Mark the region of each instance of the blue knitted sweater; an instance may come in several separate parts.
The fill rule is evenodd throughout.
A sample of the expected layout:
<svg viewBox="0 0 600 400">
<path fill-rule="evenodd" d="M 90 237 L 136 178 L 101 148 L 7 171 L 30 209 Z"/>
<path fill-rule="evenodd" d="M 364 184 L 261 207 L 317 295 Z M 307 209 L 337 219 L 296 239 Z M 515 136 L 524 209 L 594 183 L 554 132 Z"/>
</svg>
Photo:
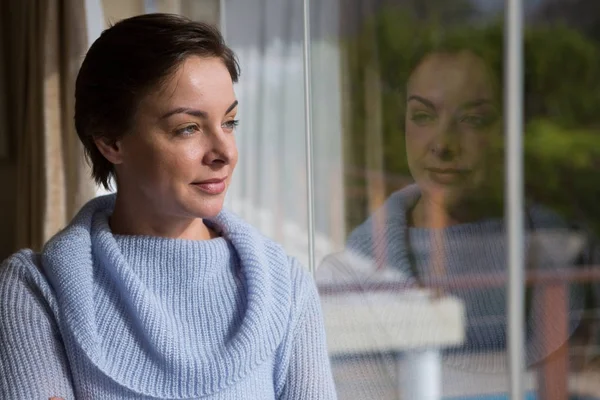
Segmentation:
<svg viewBox="0 0 600 400">
<path fill-rule="evenodd" d="M 107 222 L 114 206 L 114 195 L 96 198 L 84 206 L 69 226 L 50 240 L 40 255 L 25 249 L 6 260 L 0 269 L 0 399 L 47 399 L 52 396 L 82 399 L 334 399 L 335 395 L 325 344 L 325 336 L 317 293 L 310 276 L 278 246 L 232 214 L 224 211 L 208 223 L 222 235 L 217 239 L 197 241 L 141 236 L 113 235 Z"/>
<path fill-rule="evenodd" d="M 506 230 L 502 218 L 489 218 L 439 229 L 419 228 L 407 224 L 406 214 L 419 200 L 421 194 L 417 185 L 411 185 L 391 195 L 382 208 L 360 225 L 349 235 L 346 251 L 328 256 L 317 269 L 319 283 L 328 286 L 350 287 L 352 292 L 363 297 L 365 304 L 369 304 L 371 295 L 383 284 L 395 284 L 394 288 L 410 287 L 436 278 L 433 268 L 436 262 L 442 266 L 444 280 L 457 283 L 464 278 L 471 278 L 470 285 L 451 287 L 443 292 L 462 300 L 465 308 L 465 340 L 463 345 L 445 350 L 442 354 L 443 377 L 442 392 L 445 397 L 466 398 L 490 390 L 500 393 L 505 390 L 502 379 L 508 375 L 505 355 L 507 310 L 504 278 L 506 271 Z M 532 206 L 527 211 L 527 232 L 525 246 L 528 257 L 528 267 L 543 272 L 583 269 L 583 265 L 596 264 L 598 257 L 591 245 L 590 239 L 580 231 L 571 227 L 554 212 L 539 206 Z M 396 399 L 399 378 L 411 381 L 413 370 L 405 371 L 399 376 L 395 353 L 382 352 L 369 354 L 348 354 L 332 361 L 339 399 Z M 547 343 L 539 337 L 543 321 L 556 311 L 545 307 L 543 300 L 543 287 L 538 284 L 533 287 L 528 313 L 526 355 L 528 365 L 539 362 L 563 343 Z M 570 283 L 568 293 L 570 333 L 579 325 L 584 307 L 584 294 L 586 290 L 582 284 Z M 377 347 L 366 334 L 362 339 L 366 348 Z M 479 279 L 486 282 L 497 281 L 495 286 L 476 285 Z M 339 316 L 352 321 L 353 316 Z M 383 321 L 386 314 L 378 314 Z M 334 305 L 335 295 L 329 302 Z M 598 293 L 598 284 L 593 288 Z"/>
<path fill-rule="evenodd" d="M 506 291 L 502 280 L 506 270 L 506 233 L 503 220 L 499 218 L 490 218 L 440 229 L 417 228 L 408 226 L 406 219 L 406 212 L 415 205 L 421 195 L 417 185 L 411 185 L 391 195 L 383 207 L 352 232 L 348 239 L 346 253 L 351 253 L 372 261 L 372 269 L 360 270 L 340 260 L 343 254 L 329 256 L 318 269 L 319 281 L 323 280 L 358 284 L 365 289 L 382 281 L 391 282 L 410 287 L 418 283 L 419 278 L 426 282 L 436 278 L 432 265 L 436 258 L 444 270 L 444 279 L 457 282 L 466 277 L 472 280 L 498 280 L 498 285 L 490 287 L 484 285 L 458 286 L 445 292 L 464 300 L 466 315 L 466 336 L 464 346 L 454 350 L 463 353 L 484 353 L 479 356 L 473 366 L 464 368 L 495 370 L 504 367 L 497 365 L 495 360 L 490 366 L 484 352 L 505 350 L 506 341 Z M 582 265 L 593 264 L 592 258 L 597 257 L 589 246 L 588 239 L 553 212 L 540 206 L 532 206 L 527 211 L 527 231 L 525 247 L 528 255 L 528 268 L 534 268 L 540 272 L 553 270 L 582 269 Z M 531 294 L 531 309 L 529 314 L 528 329 L 531 337 L 527 347 L 529 363 L 537 362 L 549 349 L 543 349 L 541 340 L 532 336 L 545 313 L 553 313 L 541 303 L 543 286 L 536 284 Z M 569 299 L 571 331 L 576 328 L 584 307 L 584 288 L 582 284 L 570 283 Z M 447 363 L 454 358 L 447 354 Z"/>
</svg>

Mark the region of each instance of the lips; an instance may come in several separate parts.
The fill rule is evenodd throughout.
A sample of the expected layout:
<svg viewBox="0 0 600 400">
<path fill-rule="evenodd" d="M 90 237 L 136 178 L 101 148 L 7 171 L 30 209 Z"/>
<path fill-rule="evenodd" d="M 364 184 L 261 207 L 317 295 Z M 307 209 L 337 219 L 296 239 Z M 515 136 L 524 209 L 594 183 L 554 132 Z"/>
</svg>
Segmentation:
<svg viewBox="0 0 600 400">
<path fill-rule="evenodd" d="M 468 174 L 470 170 L 451 168 L 425 168 L 431 180 L 439 184 L 447 185 L 457 183 L 463 181 Z"/>
<path fill-rule="evenodd" d="M 226 188 L 226 178 L 216 178 L 192 183 L 192 185 L 201 191 L 207 194 L 212 195 L 218 195 L 224 192 Z"/>
<path fill-rule="evenodd" d="M 425 168 L 429 171 L 437 173 L 460 174 L 464 174 L 469 172 L 470 171 L 466 169 L 456 168 Z"/>
</svg>

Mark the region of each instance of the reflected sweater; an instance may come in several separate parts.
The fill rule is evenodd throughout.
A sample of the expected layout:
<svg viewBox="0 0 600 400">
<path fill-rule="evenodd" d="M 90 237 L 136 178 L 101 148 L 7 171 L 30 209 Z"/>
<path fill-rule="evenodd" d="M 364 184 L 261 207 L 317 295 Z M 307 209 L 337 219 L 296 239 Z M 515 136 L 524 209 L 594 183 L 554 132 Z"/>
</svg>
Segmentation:
<svg viewBox="0 0 600 400">
<path fill-rule="evenodd" d="M 6 260 L 0 269 L 0 399 L 46 399 L 53 396 L 71 399 L 335 399 L 325 342 L 325 335 L 317 293 L 310 276 L 278 246 L 226 210 L 207 223 L 221 234 L 219 238 L 203 241 L 112 234 L 108 222 L 114 203 L 114 194 L 95 199 L 85 205 L 68 227 L 51 239 L 40 255 L 25 249 Z"/>
<path fill-rule="evenodd" d="M 383 281 L 394 282 L 401 286 L 412 287 L 437 278 L 435 271 L 442 270 L 443 279 L 457 283 L 464 278 L 472 279 L 470 285 L 453 287 L 444 292 L 463 300 L 466 317 L 464 346 L 446 350 L 445 361 L 462 369 L 473 369 L 480 372 L 505 370 L 504 359 L 490 356 L 490 352 L 502 352 L 506 345 L 506 293 L 504 280 L 506 271 L 506 233 L 503 218 L 490 218 L 440 229 L 409 227 L 405 217 L 421 196 L 417 185 L 411 185 L 393 194 L 381 209 L 354 230 L 349 236 L 345 252 L 328 257 L 318 269 L 318 280 L 324 283 L 351 283 L 364 289 L 364 294 L 368 297 L 369 287 Z M 528 257 L 528 268 L 547 271 L 568 268 L 580 268 L 581 264 L 589 264 L 592 255 L 585 236 L 571 227 L 556 214 L 542 207 L 535 206 L 527 209 L 528 221 L 525 247 Z M 542 285 L 536 285 L 530 292 L 531 306 L 529 310 L 527 356 L 529 364 L 538 361 L 555 348 L 549 348 L 534 334 L 539 333 L 544 314 L 554 312 L 545 308 L 542 299 Z M 571 333 L 576 328 L 584 308 L 584 286 L 571 283 L 569 294 Z M 477 285 L 478 279 L 498 282 L 494 285 Z M 464 364 L 464 353 L 471 355 L 470 363 Z M 349 262 L 353 257 L 364 261 L 354 263 Z"/>
</svg>

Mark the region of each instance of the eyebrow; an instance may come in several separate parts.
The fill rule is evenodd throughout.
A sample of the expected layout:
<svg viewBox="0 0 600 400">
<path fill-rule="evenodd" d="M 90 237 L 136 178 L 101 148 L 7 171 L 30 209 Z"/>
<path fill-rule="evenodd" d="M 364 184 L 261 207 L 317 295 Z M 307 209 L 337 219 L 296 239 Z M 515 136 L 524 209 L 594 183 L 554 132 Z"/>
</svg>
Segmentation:
<svg viewBox="0 0 600 400">
<path fill-rule="evenodd" d="M 482 98 L 465 103 L 459 108 L 465 109 L 469 109 L 477 107 L 483 105 L 494 105 L 493 101 L 488 99 Z M 436 109 L 434 103 L 420 96 L 416 95 L 412 95 L 408 97 L 407 101 L 415 100 L 434 110 Z"/>
<path fill-rule="evenodd" d="M 412 95 L 408 97 L 407 102 L 413 100 L 417 101 L 434 110 L 436 109 L 435 105 L 430 101 L 420 96 L 416 95 Z"/>
<path fill-rule="evenodd" d="M 472 101 L 463 104 L 461 108 L 466 109 L 474 108 L 483 105 L 494 105 L 493 101 L 492 100 L 481 98 L 483 99 L 479 99 Z"/>
<path fill-rule="evenodd" d="M 160 119 L 165 119 L 176 114 L 185 114 L 193 116 L 204 119 L 208 119 L 208 112 L 196 109 L 184 107 L 179 107 L 172 110 L 160 117 Z M 238 100 L 235 100 L 228 108 L 225 113 L 226 115 L 233 110 L 238 104 Z"/>
</svg>

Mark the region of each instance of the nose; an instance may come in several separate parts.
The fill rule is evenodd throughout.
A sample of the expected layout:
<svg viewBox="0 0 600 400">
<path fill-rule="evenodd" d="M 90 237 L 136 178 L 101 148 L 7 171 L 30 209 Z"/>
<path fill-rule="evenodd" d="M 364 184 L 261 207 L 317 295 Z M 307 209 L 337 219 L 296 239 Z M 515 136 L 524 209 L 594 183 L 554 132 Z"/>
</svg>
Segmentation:
<svg viewBox="0 0 600 400">
<path fill-rule="evenodd" d="M 452 121 L 447 122 L 439 125 L 439 128 L 430 144 L 429 150 L 437 157 L 445 161 L 449 161 L 457 158 L 460 154 L 461 147 L 460 144 L 459 132 L 456 126 L 456 123 Z"/>
<path fill-rule="evenodd" d="M 237 150 L 234 138 L 232 133 L 224 132 L 220 126 L 216 128 L 209 134 L 209 149 L 205 154 L 203 158 L 203 162 L 205 165 L 217 167 L 228 165 L 234 160 Z"/>
</svg>

